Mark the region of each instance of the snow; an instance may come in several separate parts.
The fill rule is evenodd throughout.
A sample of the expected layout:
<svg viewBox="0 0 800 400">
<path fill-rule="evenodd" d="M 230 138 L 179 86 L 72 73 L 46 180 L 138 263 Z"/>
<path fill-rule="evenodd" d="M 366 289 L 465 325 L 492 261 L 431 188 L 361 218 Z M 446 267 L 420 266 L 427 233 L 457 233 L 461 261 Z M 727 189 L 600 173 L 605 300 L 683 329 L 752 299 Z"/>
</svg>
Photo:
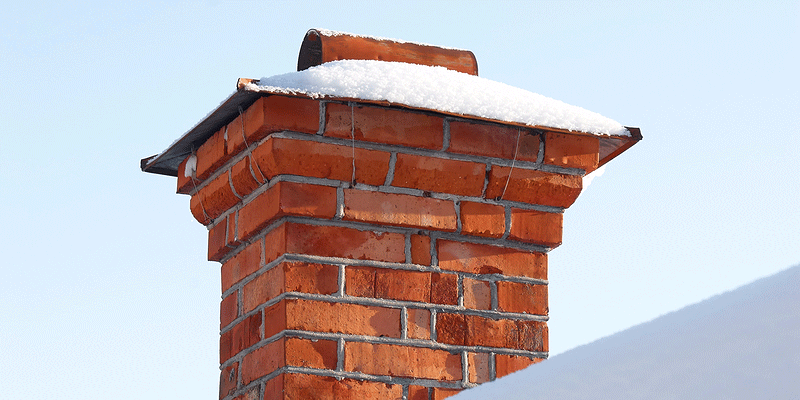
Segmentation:
<svg viewBox="0 0 800 400">
<path fill-rule="evenodd" d="M 368 60 L 341 60 L 326 63 L 304 70 L 261 79 L 257 84 L 252 83 L 247 86 L 246 90 L 293 94 L 302 94 L 315 98 L 334 97 L 387 102 L 400 105 L 507 122 L 577 131 L 599 135 L 630 136 L 630 132 L 619 123 L 596 113 L 512 86 L 437 66 L 427 66 L 405 63 Z"/>
<path fill-rule="evenodd" d="M 800 273 L 800 265 L 779 273 L 589 344 L 572 350 L 508 376 L 463 392 L 451 398 L 455 400 L 469 400 L 495 398 L 510 399 L 730 399 L 800 399 Z"/>
</svg>

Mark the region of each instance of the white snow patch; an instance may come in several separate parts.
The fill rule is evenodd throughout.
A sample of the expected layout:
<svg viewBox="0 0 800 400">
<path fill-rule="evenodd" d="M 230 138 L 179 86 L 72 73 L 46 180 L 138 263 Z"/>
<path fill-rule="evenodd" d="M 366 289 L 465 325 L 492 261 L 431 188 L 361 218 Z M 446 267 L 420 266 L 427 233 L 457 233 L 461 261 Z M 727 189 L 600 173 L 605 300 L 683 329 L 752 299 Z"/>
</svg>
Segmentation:
<svg viewBox="0 0 800 400">
<path fill-rule="evenodd" d="M 508 400 L 553 399 L 800 399 L 800 275 L 800 265 L 784 271 L 597 341 L 566 352 L 500 379 L 460 393 L 452 400 L 504 399 Z"/>
<path fill-rule="evenodd" d="M 602 176 L 605 171 L 606 166 L 604 165 L 595 170 L 588 174 L 583 177 L 583 181 L 582 190 L 585 190 L 592 182 L 595 178 Z"/>
<path fill-rule="evenodd" d="M 341 60 L 327 63 L 302 71 L 289 73 L 261 79 L 258 84 L 248 84 L 249 90 L 291 94 L 303 94 L 313 98 L 338 97 L 386 102 L 413 107 L 515 123 L 577 131 L 601 135 L 630 136 L 630 132 L 619 123 L 596 113 L 537 94 L 501 83 L 437 66 L 426 66 L 406 63 L 365 60 Z"/>
<path fill-rule="evenodd" d="M 184 177 L 194 177 L 196 172 L 197 166 L 197 159 L 196 155 L 192 154 L 188 159 L 184 169 Z"/>
</svg>

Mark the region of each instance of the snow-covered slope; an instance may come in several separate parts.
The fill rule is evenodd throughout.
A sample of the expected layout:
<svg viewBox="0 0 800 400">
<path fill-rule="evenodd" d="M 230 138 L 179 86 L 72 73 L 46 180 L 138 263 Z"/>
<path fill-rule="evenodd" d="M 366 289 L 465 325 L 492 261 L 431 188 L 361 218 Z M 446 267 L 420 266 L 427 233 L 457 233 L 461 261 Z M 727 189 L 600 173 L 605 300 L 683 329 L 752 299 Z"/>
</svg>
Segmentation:
<svg viewBox="0 0 800 400">
<path fill-rule="evenodd" d="M 800 265 L 736 289 L 562 354 L 496 381 L 463 392 L 451 399 L 457 400 L 480 399 L 789 399 L 800 399 Z"/>
</svg>

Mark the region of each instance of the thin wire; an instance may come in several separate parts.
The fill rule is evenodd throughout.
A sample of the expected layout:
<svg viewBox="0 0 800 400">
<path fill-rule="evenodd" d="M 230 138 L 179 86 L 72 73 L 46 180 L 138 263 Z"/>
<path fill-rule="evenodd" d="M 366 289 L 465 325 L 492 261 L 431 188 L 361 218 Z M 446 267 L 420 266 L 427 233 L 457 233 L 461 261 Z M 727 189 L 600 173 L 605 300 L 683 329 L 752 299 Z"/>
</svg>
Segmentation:
<svg viewBox="0 0 800 400">
<path fill-rule="evenodd" d="M 202 197 L 198 197 L 205 220 L 205 222 L 209 222 L 212 220 L 206 211 L 203 202 Z M 194 188 L 195 194 L 195 196 L 200 196 L 197 186 L 197 184 L 198 180 L 193 176 L 189 176 L 190 180 L 192 183 Z M 190 157 L 194 156 L 195 158 L 196 156 L 193 148 Z M 185 175 L 185 170 L 184 172 L 184 177 Z"/>
<path fill-rule="evenodd" d="M 243 139 L 244 145 L 245 143 L 246 148 L 250 148 L 246 138 L 245 131 L 244 119 L 243 114 L 243 110 L 241 106 L 238 106 L 238 109 L 241 122 L 241 128 Z M 250 165 L 252 171 L 252 165 L 255 164 L 256 168 L 260 175 L 265 182 L 267 180 L 266 176 L 261 170 L 259 165 L 253 161 L 252 152 L 248 154 L 248 161 Z"/>
<path fill-rule="evenodd" d="M 352 160 L 352 173 L 351 180 L 352 186 L 355 186 L 356 180 L 355 152 L 354 141 L 355 143 L 354 136 L 355 125 L 354 120 L 354 107 L 353 103 L 350 104 L 351 108 L 351 138 Z"/>
<path fill-rule="evenodd" d="M 512 161 L 512 165 L 503 191 L 500 197 L 501 201 L 503 198 L 509 183 L 510 179 L 512 173 L 514 168 L 519 146 L 519 142 L 521 133 L 521 129 L 518 128 L 518 134 L 516 142 L 515 149 L 514 157 Z"/>
</svg>

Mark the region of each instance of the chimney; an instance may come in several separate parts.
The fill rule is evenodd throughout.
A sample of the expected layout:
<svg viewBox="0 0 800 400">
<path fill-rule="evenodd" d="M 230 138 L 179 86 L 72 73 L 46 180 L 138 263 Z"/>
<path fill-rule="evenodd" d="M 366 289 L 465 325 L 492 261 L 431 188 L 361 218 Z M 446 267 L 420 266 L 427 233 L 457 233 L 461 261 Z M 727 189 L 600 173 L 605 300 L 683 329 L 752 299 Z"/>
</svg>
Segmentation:
<svg viewBox="0 0 800 400">
<path fill-rule="evenodd" d="M 220 353 L 220 399 L 439 399 L 506 375 L 548 357 L 548 252 L 561 244 L 563 213 L 581 193 L 582 177 L 615 157 L 642 138 L 637 128 L 626 128 L 591 112 L 479 78 L 472 52 L 311 29 L 301 47 L 297 73 L 261 80 L 239 79 L 235 93 L 161 154 L 141 160 L 143 171 L 176 176 L 178 193 L 191 195 L 190 212 L 209 230 L 208 259 L 221 262 Z M 472 95 L 448 94 L 467 89 Z"/>
</svg>

